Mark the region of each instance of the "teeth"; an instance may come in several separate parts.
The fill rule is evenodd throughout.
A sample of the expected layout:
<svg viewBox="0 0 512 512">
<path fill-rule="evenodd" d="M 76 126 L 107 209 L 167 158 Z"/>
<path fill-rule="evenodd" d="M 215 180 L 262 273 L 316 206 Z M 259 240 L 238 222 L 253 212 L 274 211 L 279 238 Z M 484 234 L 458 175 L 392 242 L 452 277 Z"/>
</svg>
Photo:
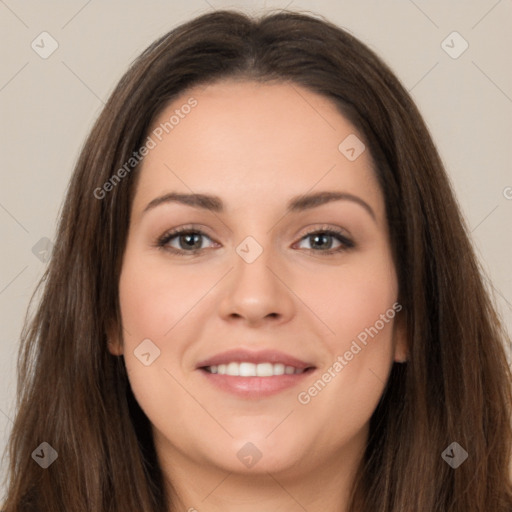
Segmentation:
<svg viewBox="0 0 512 512">
<path fill-rule="evenodd" d="M 206 370 L 213 374 L 217 374 L 233 376 L 250 377 L 268 377 L 286 374 L 299 374 L 305 371 L 291 366 L 286 366 L 280 363 L 273 364 L 268 362 L 256 364 L 248 362 L 229 362 L 231 363 L 217 365 L 206 367 Z"/>
</svg>

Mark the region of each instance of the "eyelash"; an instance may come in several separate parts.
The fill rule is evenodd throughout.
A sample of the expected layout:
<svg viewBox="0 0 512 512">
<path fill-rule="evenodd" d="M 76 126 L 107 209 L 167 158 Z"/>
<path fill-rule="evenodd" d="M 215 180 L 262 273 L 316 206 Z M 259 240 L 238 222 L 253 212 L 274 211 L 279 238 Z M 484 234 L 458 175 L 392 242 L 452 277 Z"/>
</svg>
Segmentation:
<svg viewBox="0 0 512 512">
<path fill-rule="evenodd" d="M 172 239 L 184 234 L 191 234 L 203 236 L 209 238 L 207 234 L 202 231 L 191 226 L 185 226 L 167 232 L 157 239 L 155 246 L 163 250 L 176 254 L 186 256 L 192 256 L 204 250 L 205 248 L 195 249 L 188 251 L 174 248 L 167 245 Z M 339 248 L 326 250 L 304 249 L 307 251 L 316 253 L 327 256 L 349 250 L 355 247 L 355 244 L 339 230 L 325 227 L 327 228 L 319 228 L 309 231 L 301 237 L 301 241 L 315 234 L 322 234 L 335 237 L 340 244 Z"/>
</svg>

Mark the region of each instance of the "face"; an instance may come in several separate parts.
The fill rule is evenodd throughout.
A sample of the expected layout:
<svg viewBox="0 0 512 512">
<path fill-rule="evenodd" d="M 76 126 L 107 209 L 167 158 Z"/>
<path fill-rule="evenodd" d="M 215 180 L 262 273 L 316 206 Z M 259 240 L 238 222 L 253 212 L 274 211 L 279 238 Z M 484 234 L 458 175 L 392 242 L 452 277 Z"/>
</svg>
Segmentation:
<svg viewBox="0 0 512 512">
<path fill-rule="evenodd" d="M 134 198 L 119 287 L 124 340 L 111 340 L 111 353 L 123 354 L 134 395 L 152 424 L 159 457 L 232 472 L 283 472 L 311 471 L 361 454 L 367 439 L 369 419 L 382 394 L 393 361 L 405 358 L 405 344 L 400 333 L 397 279 L 391 253 L 383 199 L 368 150 L 361 145 L 362 137 L 328 99 L 297 86 L 228 81 L 190 90 L 177 99 L 154 121 Z"/>
</svg>

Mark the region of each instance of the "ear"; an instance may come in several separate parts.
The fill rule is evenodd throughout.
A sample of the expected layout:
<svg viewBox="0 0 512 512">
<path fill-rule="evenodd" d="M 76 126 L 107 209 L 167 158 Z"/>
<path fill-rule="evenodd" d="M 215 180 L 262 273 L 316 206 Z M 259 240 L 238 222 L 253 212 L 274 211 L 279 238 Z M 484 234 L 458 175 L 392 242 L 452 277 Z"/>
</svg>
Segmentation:
<svg viewBox="0 0 512 512">
<path fill-rule="evenodd" d="M 115 324 L 111 324 L 111 325 L 107 330 L 107 346 L 108 350 L 111 354 L 115 356 L 119 356 L 123 355 L 124 351 L 122 337 L 120 331 Z"/>
<path fill-rule="evenodd" d="M 409 357 L 409 346 L 407 336 L 407 325 L 405 313 L 404 311 L 399 311 L 394 319 L 393 332 L 394 354 L 394 361 L 398 363 L 406 363 Z"/>
</svg>

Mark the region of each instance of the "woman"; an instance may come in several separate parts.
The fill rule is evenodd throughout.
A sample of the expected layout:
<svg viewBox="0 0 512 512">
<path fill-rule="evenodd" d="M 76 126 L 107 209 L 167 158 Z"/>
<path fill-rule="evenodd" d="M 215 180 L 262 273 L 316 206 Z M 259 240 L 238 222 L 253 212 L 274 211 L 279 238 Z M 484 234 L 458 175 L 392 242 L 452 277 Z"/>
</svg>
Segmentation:
<svg viewBox="0 0 512 512">
<path fill-rule="evenodd" d="M 333 510 L 340 511 L 511 511 L 510 476 L 510 375 L 503 348 L 506 336 L 483 286 L 476 259 L 439 157 L 414 102 L 383 62 L 358 40 L 326 21 L 287 11 L 255 20 L 235 12 L 219 11 L 189 21 L 155 42 L 137 59 L 113 93 L 85 145 L 71 181 L 40 305 L 23 335 L 19 373 L 19 406 L 10 441 L 10 480 L 5 511 Z"/>
</svg>

